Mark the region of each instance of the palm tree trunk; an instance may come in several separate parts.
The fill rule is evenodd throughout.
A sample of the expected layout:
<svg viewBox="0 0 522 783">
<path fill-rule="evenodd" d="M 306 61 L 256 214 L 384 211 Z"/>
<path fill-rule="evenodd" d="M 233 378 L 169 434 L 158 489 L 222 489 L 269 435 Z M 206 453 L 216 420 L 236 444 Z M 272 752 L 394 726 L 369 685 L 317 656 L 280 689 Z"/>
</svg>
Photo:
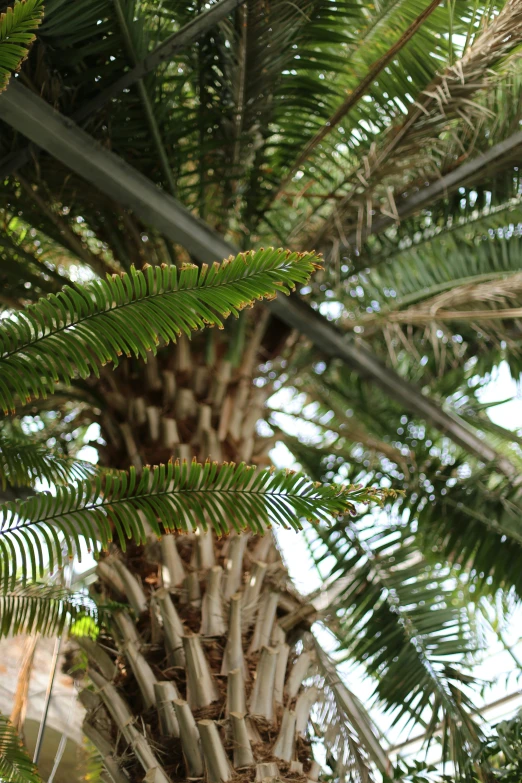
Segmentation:
<svg viewBox="0 0 522 783">
<path fill-rule="evenodd" d="M 295 649 L 301 635 L 290 618 L 300 606 L 271 535 L 261 537 L 234 534 L 220 540 L 212 533 L 197 529 L 196 533 L 151 540 L 145 548 L 131 547 L 125 554 L 115 549 L 99 562 L 97 590 L 102 601 L 114 600 L 124 605 L 112 612 L 111 627 L 94 642 L 80 642 L 88 660 L 89 685 L 80 696 L 87 709 L 85 732 L 103 756 L 107 780 L 159 783 L 202 777 L 212 783 L 234 779 L 258 781 L 290 776 L 293 780 L 317 780 L 318 770 L 305 733 L 316 690 L 303 687 L 312 661 L 312 653 Z M 107 459 L 111 465 L 156 463 L 169 457 L 266 462 L 267 442 L 255 433 L 269 390 L 251 383 L 260 355 L 266 357 L 265 319 L 261 318 L 252 331 L 240 362 L 234 367 L 214 342 L 215 351 L 195 351 L 182 339 L 173 351 L 149 362 L 144 375 L 134 376 L 130 367 L 108 377 L 102 389 L 106 404 Z"/>
</svg>

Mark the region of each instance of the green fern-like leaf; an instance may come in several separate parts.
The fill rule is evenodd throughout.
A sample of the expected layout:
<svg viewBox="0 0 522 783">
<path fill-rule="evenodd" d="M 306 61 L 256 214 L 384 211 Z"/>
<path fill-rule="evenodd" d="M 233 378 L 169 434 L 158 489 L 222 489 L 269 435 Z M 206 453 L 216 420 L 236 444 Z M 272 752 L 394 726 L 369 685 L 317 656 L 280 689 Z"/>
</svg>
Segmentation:
<svg viewBox="0 0 522 783">
<path fill-rule="evenodd" d="M 14 487 L 21 487 L 32 486 L 36 480 L 44 480 L 52 484 L 61 483 L 85 479 L 92 475 L 96 472 L 96 466 L 84 461 L 66 457 L 40 443 L 32 442 L 28 439 L 19 437 L 7 437 L 0 434 L 0 488 L 5 489 L 7 485 Z"/>
<path fill-rule="evenodd" d="M 5 716 L 0 715 L 0 781 L 7 783 L 42 783 L 41 779 L 22 744 L 14 727 Z"/>
<path fill-rule="evenodd" d="M 88 617 L 96 621 L 98 614 L 94 602 L 84 595 L 80 593 L 70 591 L 57 586 L 36 583 L 28 586 L 17 584 L 13 590 L 0 596 L 0 637 L 19 634 L 29 634 L 38 632 L 44 635 L 60 635 L 67 621 L 77 623 L 81 618 Z"/>
<path fill-rule="evenodd" d="M 319 545 L 313 554 L 316 563 L 327 562 L 332 564 L 331 578 L 340 586 L 328 608 L 329 615 L 336 618 L 335 633 L 343 650 L 354 660 L 358 661 L 377 682 L 375 692 L 386 707 L 412 719 L 429 721 L 427 736 L 431 737 L 437 726 L 443 726 L 443 743 L 448 742 L 450 733 L 456 739 L 453 758 L 459 769 L 464 769 L 470 754 L 479 742 L 480 729 L 472 717 L 474 706 L 471 696 L 473 680 L 465 671 L 466 659 L 475 646 L 468 615 L 457 597 L 461 586 L 451 569 L 436 569 L 420 555 L 418 543 L 408 526 L 361 520 L 360 525 L 341 522 L 317 531 Z"/>
<path fill-rule="evenodd" d="M 135 471 L 113 473 L 71 486 L 59 486 L 55 495 L 41 493 L 24 501 L 11 501 L 0 506 L 0 577 L 6 588 L 13 585 L 19 571 L 24 582 L 29 578 L 34 581 L 42 576 L 43 563 L 48 559 L 50 569 L 63 564 L 62 548 L 67 550 L 69 557 L 80 553 L 80 540 L 84 540 L 94 550 L 107 547 L 115 534 L 124 551 L 127 539 L 145 543 L 144 519 L 158 537 L 164 532 L 188 532 L 200 525 L 207 530 L 208 520 L 218 535 L 249 529 L 261 535 L 272 523 L 297 530 L 301 528 L 301 519 L 329 523 L 333 516 L 353 512 L 357 502 L 381 501 L 383 493 L 380 489 L 315 484 L 304 475 L 286 471 L 257 470 L 244 464 L 182 462 L 145 468 L 138 483 Z"/>
<path fill-rule="evenodd" d="M 240 254 L 212 267 L 187 265 L 180 271 L 174 266 L 149 266 L 142 272 L 132 268 L 130 273 L 92 282 L 80 288 L 66 288 L 57 295 L 52 294 L 2 323 L 0 331 L 0 404 L 5 412 L 14 411 L 16 395 L 24 401 L 49 394 L 59 381 L 68 383 L 77 375 L 83 378 L 98 371 L 99 364 L 111 362 L 117 365 L 121 354 L 147 359 L 147 350 L 155 351 L 161 339 L 165 344 L 208 325 L 222 327 L 222 319 L 231 314 L 237 316 L 242 309 L 256 300 L 273 297 L 279 292 L 288 294 L 298 284 L 305 284 L 320 259 L 313 253 L 292 253 L 282 250 L 269 249 Z"/>
<path fill-rule="evenodd" d="M 43 15 L 43 0 L 21 0 L 6 9 L 5 13 L 0 14 L 0 93 L 6 88 L 12 73 L 17 70 L 28 55 L 29 48 L 35 38 L 34 31 L 41 22 Z"/>
</svg>

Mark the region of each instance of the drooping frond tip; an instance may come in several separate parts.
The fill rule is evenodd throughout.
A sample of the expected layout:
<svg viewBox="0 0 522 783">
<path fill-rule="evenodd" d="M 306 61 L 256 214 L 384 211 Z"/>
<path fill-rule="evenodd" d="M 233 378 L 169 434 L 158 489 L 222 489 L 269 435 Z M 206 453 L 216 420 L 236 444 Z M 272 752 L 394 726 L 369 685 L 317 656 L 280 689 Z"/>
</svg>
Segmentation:
<svg viewBox="0 0 522 783">
<path fill-rule="evenodd" d="M 112 276 L 73 288 L 66 287 L 57 295 L 51 294 L 2 322 L 0 328 L 0 404 L 5 412 L 14 411 L 18 403 L 45 396 L 53 390 L 58 382 L 69 383 L 76 376 L 85 377 L 99 373 L 99 365 L 111 362 L 116 366 L 121 355 L 135 356 L 147 361 L 147 351 L 156 352 L 158 345 L 173 342 L 181 335 L 210 326 L 223 327 L 223 319 L 231 314 L 237 317 L 242 309 L 256 301 L 271 298 L 280 293 L 289 294 L 298 285 L 305 285 L 321 260 L 315 253 L 300 253 L 270 248 L 241 254 L 222 263 L 199 267 L 188 264 L 179 270 L 174 266 L 146 266 L 142 272 L 131 267 L 130 273 Z"/>
<path fill-rule="evenodd" d="M 13 501 L 0 505 L 0 563 L 10 564 L 0 576 L 5 585 L 13 585 L 17 574 L 33 581 L 42 576 L 42 549 L 46 549 L 50 570 L 63 562 L 62 548 L 70 557 L 81 552 L 80 539 L 84 540 L 90 549 L 106 548 L 115 535 L 124 551 L 127 539 L 145 544 L 144 521 L 155 534 L 190 532 L 200 525 L 206 530 L 210 524 L 218 535 L 249 530 L 260 535 L 273 525 L 300 530 L 304 519 L 329 524 L 334 518 L 346 513 L 354 513 L 357 503 L 382 502 L 388 491 L 373 488 L 319 484 L 300 473 L 282 470 L 257 470 L 244 464 L 183 462 L 177 461 L 144 469 L 139 481 L 134 470 L 95 476 L 90 480 L 80 481 L 74 486 L 58 486 L 55 495 L 41 493 L 24 501 Z"/>
</svg>

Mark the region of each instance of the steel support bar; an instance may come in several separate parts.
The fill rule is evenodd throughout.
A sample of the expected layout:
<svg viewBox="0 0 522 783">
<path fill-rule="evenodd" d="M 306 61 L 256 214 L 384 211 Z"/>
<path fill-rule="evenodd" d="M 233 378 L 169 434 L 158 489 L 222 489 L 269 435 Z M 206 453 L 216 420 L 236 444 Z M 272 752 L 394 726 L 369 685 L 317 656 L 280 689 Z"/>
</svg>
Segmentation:
<svg viewBox="0 0 522 783">
<path fill-rule="evenodd" d="M 174 198 L 160 189 L 115 154 L 103 147 L 68 119 L 62 116 L 36 95 L 14 80 L 0 98 L 0 118 L 119 203 L 133 210 L 145 223 L 155 227 L 171 240 L 182 245 L 201 262 L 211 262 L 237 253 L 237 249 L 203 222 L 194 216 Z M 500 471 L 513 475 L 513 467 L 475 434 L 470 427 L 455 416 L 448 414 L 435 402 L 424 396 L 417 388 L 383 365 L 368 351 L 342 335 L 324 318 L 303 301 L 295 297 L 281 297 L 270 304 L 271 311 L 289 325 L 310 339 L 325 356 L 340 358 L 362 375 L 370 379 L 407 410 L 424 418 L 466 450 L 485 462 L 497 461 Z"/>
<path fill-rule="evenodd" d="M 436 199 L 446 196 L 450 192 L 472 180 L 475 175 L 480 173 L 486 168 L 496 164 L 506 156 L 522 145 L 522 130 L 519 130 L 506 139 L 491 147 L 488 151 L 469 160 L 404 200 L 396 200 L 398 219 L 404 219 L 433 203 Z M 363 230 L 362 235 L 363 240 L 369 236 L 377 234 L 397 223 L 396 219 L 381 215 L 374 220 L 369 228 Z M 341 247 L 353 247 L 357 241 L 357 232 L 353 232 L 341 243 Z"/>
<path fill-rule="evenodd" d="M 71 117 L 76 123 L 81 123 L 89 118 L 123 91 L 137 82 L 161 64 L 171 59 L 189 46 L 225 18 L 237 7 L 243 4 L 246 0 L 220 0 L 164 41 L 146 57 L 114 82 L 101 90 L 96 96 L 81 106 Z M 29 161 L 38 149 L 36 145 L 28 145 L 23 148 L 15 151 L 0 161 L 0 178 L 7 176 Z"/>
</svg>

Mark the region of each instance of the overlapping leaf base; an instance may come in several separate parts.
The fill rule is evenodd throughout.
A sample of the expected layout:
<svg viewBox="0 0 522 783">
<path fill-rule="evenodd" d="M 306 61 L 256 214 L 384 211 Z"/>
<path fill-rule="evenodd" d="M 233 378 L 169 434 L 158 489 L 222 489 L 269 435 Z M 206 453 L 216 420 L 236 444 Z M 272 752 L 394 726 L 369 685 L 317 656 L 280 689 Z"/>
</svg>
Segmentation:
<svg viewBox="0 0 522 783">
<path fill-rule="evenodd" d="M 101 367 L 101 379 L 96 384 L 102 429 L 107 445 L 102 456 L 103 462 L 112 468 L 128 468 L 129 464 L 140 470 L 144 464 L 159 464 L 173 458 L 190 462 L 194 456 L 200 461 L 210 460 L 263 465 L 268 465 L 268 450 L 273 443 L 256 435 L 256 423 L 263 415 L 265 401 L 273 389 L 269 383 L 257 386 L 252 384 L 253 375 L 258 374 L 259 361 L 270 358 L 274 336 L 266 332 L 267 318 L 257 310 L 255 326 L 246 313 L 224 333 L 215 331 L 195 336 L 190 340 L 182 336 L 177 344 L 161 349 L 156 356 L 149 352 L 146 366 L 135 360 L 125 361 L 116 371 Z M 246 339 L 249 347 L 242 355 L 241 348 Z"/>
<path fill-rule="evenodd" d="M 279 777 L 297 780 L 316 779 L 319 771 L 306 736 L 308 715 L 318 691 L 302 687 L 313 660 L 303 651 L 300 601 L 289 589 L 287 575 L 271 536 L 228 536 L 218 540 L 213 532 L 177 536 L 165 536 L 159 543 L 154 535 L 145 547 L 132 546 L 124 555 L 116 547 L 98 565 L 100 580 L 96 586 L 101 602 L 110 599 L 128 605 L 128 610 L 113 614 L 110 630 L 96 641 L 79 640 L 87 658 L 91 683 L 80 696 L 88 710 L 84 729 L 103 757 L 110 780 L 160 782 L 202 777 L 213 783 L 229 779 L 258 780 Z M 157 463 L 171 458 L 266 463 L 270 441 L 258 435 L 256 425 L 272 387 L 251 383 L 261 360 L 269 361 L 277 335 L 266 331 L 266 319 L 257 315 L 257 320 L 239 324 L 245 331 L 226 341 L 214 332 L 208 342 L 183 340 L 154 356 L 144 369 L 126 362 L 111 376 L 102 374 L 101 394 L 103 398 L 102 431 L 107 443 L 103 461 L 112 467 Z M 246 336 L 247 351 L 240 351 Z"/>
<path fill-rule="evenodd" d="M 288 590 L 286 573 L 271 538 L 233 536 L 216 542 L 212 533 L 167 538 L 148 546 L 145 557 L 139 553 L 124 564 L 118 556 L 108 556 L 99 567 L 103 593 L 129 605 L 129 610 L 114 613 L 111 626 L 112 638 L 101 637 L 96 644 L 83 640 L 92 686 L 81 697 L 88 710 L 84 730 L 99 749 L 114 780 L 125 780 L 123 769 L 131 780 L 162 781 L 204 777 L 212 783 L 230 779 L 259 780 L 276 777 L 298 780 L 317 779 L 318 767 L 313 761 L 306 735 L 309 714 L 317 695 L 317 689 L 302 687 L 313 663 L 310 652 L 297 652 L 295 643 L 300 637 L 293 614 L 301 604 Z"/>
</svg>

